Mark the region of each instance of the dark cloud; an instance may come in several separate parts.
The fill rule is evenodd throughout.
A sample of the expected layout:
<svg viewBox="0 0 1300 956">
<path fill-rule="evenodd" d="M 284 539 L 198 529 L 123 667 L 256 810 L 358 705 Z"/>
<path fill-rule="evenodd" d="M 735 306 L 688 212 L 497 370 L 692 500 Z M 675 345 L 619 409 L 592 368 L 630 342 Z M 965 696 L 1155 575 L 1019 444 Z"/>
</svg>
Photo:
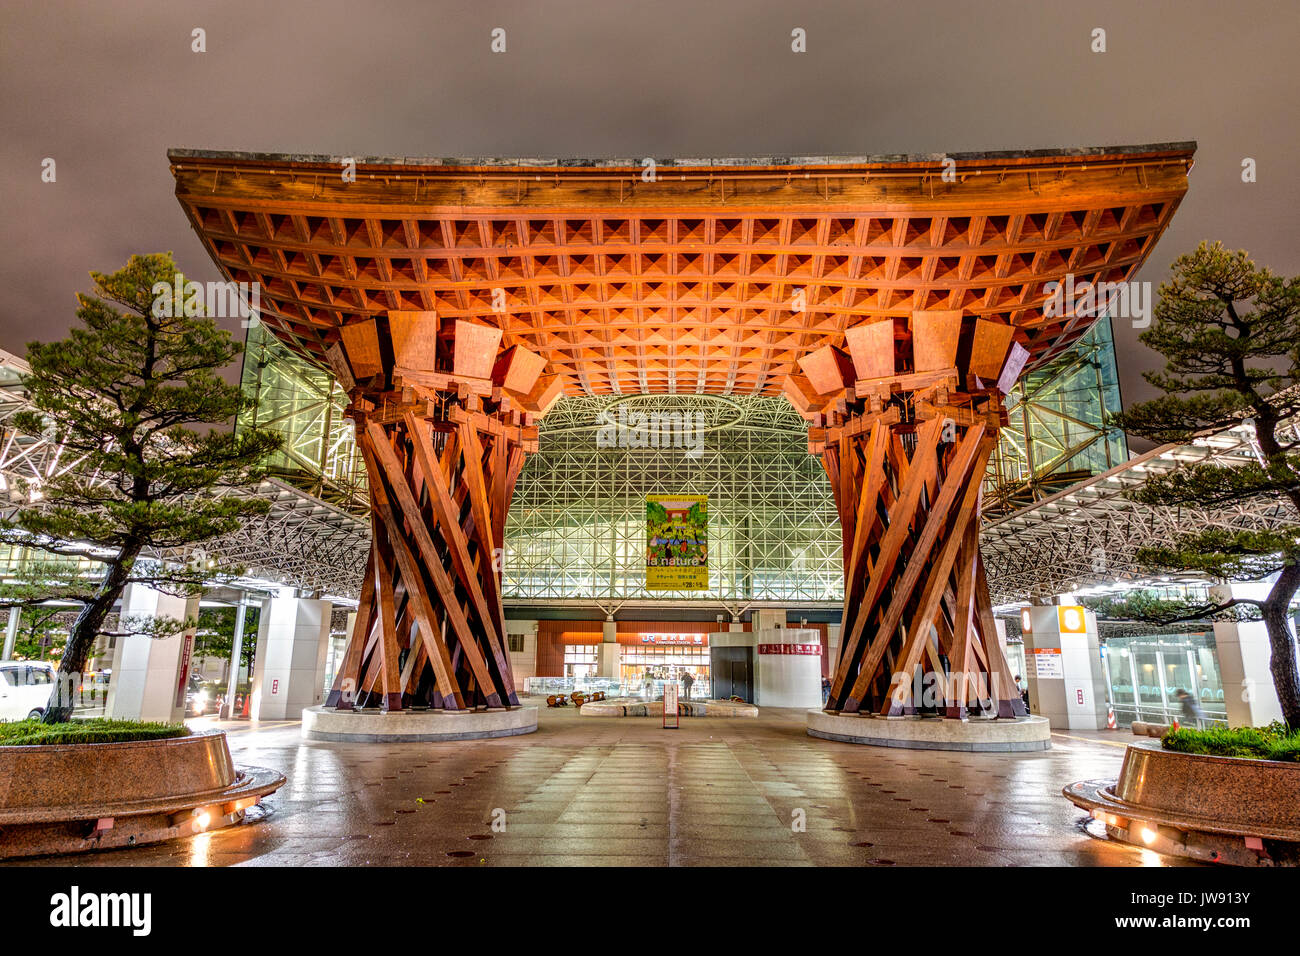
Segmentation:
<svg viewBox="0 0 1300 956">
<path fill-rule="evenodd" d="M 174 250 L 185 270 L 200 280 L 217 276 L 173 199 L 165 152 L 169 146 L 368 155 L 743 155 L 962 151 L 1195 140 L 1200 144 L 1188 196 L 1140 279 L 1161 280 L 1173 258 L 1203 238 L 1219 238 L 1283 273 L 1300 273 L 1296 218 L 1300 164 L 1296 135 L 1300 16 L 1294 1 L 1043 2 L 781 3 L 747 0 L 455 2 L 372 3 L 332 0 L 278 3 L 249 0 L 187 4 L 168 2 L 10 4 L 0 15 L 0 187 L 5 200 L 0 225 L 0 348 L 21 353 L 27 340 L 61 335 L 72 321 L 74 291 L 86 288 L 88 269 L 114 269 L 133 251 Z M 1149 394 L 1139 372 L 1154 361 L 1130 328 L 1116 327 L 1126 401 Z M 1258 161 L 1258 183 L 1240 183 L 1240 163 L 1247 155 Z M 489 32 L 506 28 L 508 53 L 489 53 Z M 1107 30 L 1108 53 L 1090 53 L 1090 31 Z M 806 29 L 808 53 L 790 53 L 792 28 Z M 39 181 L 43 157 L 57 160 L 57 184 Z M 191 30 L 206 29 L 207 53 L 191 53 Z"/>
</svg>

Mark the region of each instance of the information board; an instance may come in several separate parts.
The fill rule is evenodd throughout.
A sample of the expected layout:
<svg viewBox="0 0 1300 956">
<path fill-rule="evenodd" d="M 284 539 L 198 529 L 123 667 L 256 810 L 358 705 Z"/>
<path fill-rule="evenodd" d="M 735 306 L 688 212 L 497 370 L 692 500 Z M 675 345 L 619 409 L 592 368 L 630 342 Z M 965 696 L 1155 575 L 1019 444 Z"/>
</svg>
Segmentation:
<svg viewBox="0 0 1300 956">
<path fill-rule="evenodd" d="M 1064 679 L 1063 663 L 1060 649 L 1054 648 L 1040 648 L 1032 650 L 1032 659 L 1034 663 L 1034 675 L 1040 679 Z"/>
<path fill-rule="evenodd" d="M 678 704 L 678 685 L 671 681 L 664 684 L 663 711 L 663 727 L 667 729 L 678 729 L 679 725 Z"/>
<path fill-rule="evenodd" d="M 664 496 L 654 495 L 646 498 L 646 589 L 651 590 L 666 590 L 683 591 L 708 590 L 707 496 L 695 495 Z"/>
</svg>

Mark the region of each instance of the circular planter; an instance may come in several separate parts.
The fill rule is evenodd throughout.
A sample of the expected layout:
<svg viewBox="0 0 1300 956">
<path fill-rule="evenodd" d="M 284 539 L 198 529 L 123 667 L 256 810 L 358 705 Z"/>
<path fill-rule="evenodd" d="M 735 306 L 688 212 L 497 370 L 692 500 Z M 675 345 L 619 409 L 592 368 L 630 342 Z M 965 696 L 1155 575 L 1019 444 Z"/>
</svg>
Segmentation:
<svg viewBox="0 0 1300 956">
<path fill-rule="evenodd" d="M 504 737 L 536 732 L 538 708 L 534 707 L 514 707 L 508 710 L 473 711 L 464 713 L 451 713 L 439 710 L 404 710 L 388 712 L 373 710 L 338 710 L 332 707 L 315 706 L 303 709 L 301 731 L 302 738 L 313 741 L 379 743 L 390 742 L 433 742 Z"/>
<path fill-rule="evenodd" d="M 1111 838 L 1162 852 L 1218 862 L 1246 865 L 1300 864 L 1300 764 L 1166 751 L 1157 740 L 1129 744 L 1117 781 L 1082 781 L 1063 788 L 1064 796 L 1098 820 Z"/>
<path fill-rule="evenodd" d="M 994 719 L 974 718 L 965 720 L 913 717 L 881 717 L 869 714 L 857 715 L 831 714 L 821 710 L 809 710 L 806 717 L 807 735 L 842 742 L 894 748 L 975 752 L 1024 752 L 1043 751 L 1051 748 L 1050 725 L 1047 718 L 1039 716 Z"/>
<path fill-rule="evenodd" d="M 663 700 L 646 701 L 638 698 L 612 698 L 584 704 L 578 712 L 583 716 L 610 717 L 663 717 Z M 758 716 L 758 708 L 753 704 L 724 700 L 679 700 L 679 716 L 690 717 L 731 717 L 752 718 Z"/>
<path fill-rule="evenodd" d="M 75 852 L 157 842 L 236 824 L 265 796 L 285 784 L 284 775 L 261 768 L 235 768 L 223 732 L 209 732 L 171 739 L 100 744 L 72 744 L 0 747 L 0 858 Z"/>
</svg>

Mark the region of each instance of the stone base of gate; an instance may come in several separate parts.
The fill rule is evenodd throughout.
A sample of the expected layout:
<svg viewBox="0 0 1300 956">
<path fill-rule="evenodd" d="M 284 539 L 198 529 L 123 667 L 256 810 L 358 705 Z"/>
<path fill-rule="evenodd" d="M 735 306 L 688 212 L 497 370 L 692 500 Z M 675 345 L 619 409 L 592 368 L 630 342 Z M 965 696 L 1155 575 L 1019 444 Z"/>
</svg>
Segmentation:
<svg viewBox="0 0 1300 956">
<path fill-rule="evenodd" d="M 538 709 L 534 707 L 518 707 L 507 710 L 475 711 L 463 713 L 411 709 L 389 712 L 368 709 L 345 711 L 317 706 L 304 709 L 302 717 L 302 735 L 304 739 L 318 741 L 379 743 L 402 742 L 429 742 L 491 738 L 528 734 L 536 731 Z"/>
<path fill-rule="evenodd" d="M 890 717 L 829 714 L 820 710 L 808 710 L 806 720 L 807 732 L 810 736 L 850 743 L 894 748 L 978 752 L 1031 752 L 1051 749 L 1050 726 L 1047 717 L 1035 716 L 1006 719 L 973 718 L 960 720 L 932 717 Z"/>
</svg>

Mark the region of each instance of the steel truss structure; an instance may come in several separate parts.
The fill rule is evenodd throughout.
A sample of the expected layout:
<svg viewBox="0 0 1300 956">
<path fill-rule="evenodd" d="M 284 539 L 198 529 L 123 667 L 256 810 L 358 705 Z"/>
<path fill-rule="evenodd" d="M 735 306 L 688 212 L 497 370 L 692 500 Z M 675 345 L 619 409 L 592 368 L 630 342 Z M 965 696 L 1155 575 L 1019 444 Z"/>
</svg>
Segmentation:
<svg viewBox="0 0 1300 956">
<path fill-rule="evenodd" d="M 248 330 L 241 380 L 241 388 L 252 400 L 251 406 L 240 415 L 237 427 L 257 427 L 281 434 L 285 442 L 268 463 L 272 475 L 355 514 L 364 515 L 370 508 L 364 464 L 354 439 L 353 424 L 344 414 L 348 399 L 331 373 L 295 356 L 258 322 Z"/>
<path fill-rule="evenodd" d="M 1114 344 L 1109 318 L 1103 318 L 1069 351 L 1023 376 L 1006 398 L 1008 425 L 1002 431 L 985 476 L 984 513 L 987 519 L 1004 516 L 1063 489 L 1076 482 L 1119 465 L 1129 457 L 1124 432 L 1107 425 L 1107 416 L 1121 408 Z"/>
<path fill-rule="evenodd" d="M 784 606 L 835 607 L 843 596 L 838 519 L 829 484 L 816 458 L 807 451 L 807 424 L 783 398 L 755 396 L 649 395 L 575 397 L 560 400 L 541 424 L 539 452 L 530 457 L 519 480 L 507 524 L 504 594 L 512 602 L 532 605 L 580 598 L 613 609 L 627 602 L 710 602 L 738 613 L 756 603 L 782 602 Z M 646 498 L 647 494 L 708 494 L 709 589 L 702 592 L 652 592 L 645 590 Z"/>
<path fill-rule="evenodd" d="M 266 515 L 250 518 L 235 532 L 203 543 L 186 552 L 163 552 L 157 556 L 163 560 L 192 562 L 204 558 L 213 558 L 218 565 L 243 567 L 244 580 L 251 585 L 291 587 L 300 591 L 356 600 L 370 547 L 370 524 L 365 520 L 277 479 L 268 479 L 249 489 L 232 490 L 227 493 L 271 500 L 271 507 Z"/>
<path fill-rule="evenodd" d="M 1010 515 L 988 523 L 982 533 L 982 549 L 995 605 L 1066 593 L 1086 587 L 1125 581 L 1139 582 L 1154 574 L 1135 560 L 1138 549 L 1151 542 L 1168 541 L 1178 535 L 1214 527 L 1265 530 L 1294 524 L 1294 516 L 1286 503 L 1274 498 L 1247 498 L 1217 509 L 1152 507 L 1134 502 L 1125 495 L 1152 476 L 1202 461 L 1229 465 L 1260 460 L 1251 425 L 1240 425 L 1223 431 L 1198 437 L 1189 443 L 1164 445 Z M 1293 440 L 1300 439 L 1300 423 L 1293 421 L 1286 425 Z"/>
</svg>

